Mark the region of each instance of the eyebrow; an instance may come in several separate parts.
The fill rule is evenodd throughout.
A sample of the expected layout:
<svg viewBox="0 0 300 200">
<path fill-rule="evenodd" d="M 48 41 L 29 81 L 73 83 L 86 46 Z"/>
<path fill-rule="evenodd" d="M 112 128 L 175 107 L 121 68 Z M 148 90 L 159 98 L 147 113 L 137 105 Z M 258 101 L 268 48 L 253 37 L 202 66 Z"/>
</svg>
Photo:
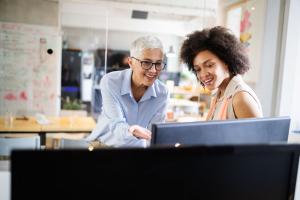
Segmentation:
<svg viewBox="0 0 300 200">
<path fill-rule="evenodd" d="M 212 60 L 213 59 L 208 59 L 210 60 L 207 60 L 203 63 L 204 65 L 208 62 Z M 198 66 L 196 65 L 194 65 L 194 68 Z"/>
<path fill-rule="evenodd" d="M 205 64 L 213 59 L 208 59 L 210 60 L 206 60 L 203 64 Z"/>
</svg>

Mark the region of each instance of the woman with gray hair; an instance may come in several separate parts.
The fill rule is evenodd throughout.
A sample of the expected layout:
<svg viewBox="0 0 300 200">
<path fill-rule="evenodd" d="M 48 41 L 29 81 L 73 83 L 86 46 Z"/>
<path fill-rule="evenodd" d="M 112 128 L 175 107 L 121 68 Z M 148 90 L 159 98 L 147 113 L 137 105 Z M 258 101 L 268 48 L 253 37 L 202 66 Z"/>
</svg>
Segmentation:
<svg viewBox="0 0 300 200">
<path fill-rule="evenodd" d="M 144 36 L 135 40 L 132 44 L 130 51 L 130 57 L 128 57 L 128 62 L 131 68 L 122 71 L 112 72 L 104 76 L 101 81 L 100 86 L 103 102 L 102 112 L 98 119 L 98 122 L 91 134 L 86 140 L 90 144 L 89 148 L 108 147 L 106 146 L 117 147 L 146 147 L 146 140 L 151 140 L 151 127 L 153 123 L 159 123 L 164 122 L 168 107 L 169 101 L 169 92 L 166 86 L 157 79 L 161 71 L 165 68 L 166 64 L 162 61 L 163 57 L 163 46 L 161 41 L 157 38 L 153 36 Z"/>
</svg>

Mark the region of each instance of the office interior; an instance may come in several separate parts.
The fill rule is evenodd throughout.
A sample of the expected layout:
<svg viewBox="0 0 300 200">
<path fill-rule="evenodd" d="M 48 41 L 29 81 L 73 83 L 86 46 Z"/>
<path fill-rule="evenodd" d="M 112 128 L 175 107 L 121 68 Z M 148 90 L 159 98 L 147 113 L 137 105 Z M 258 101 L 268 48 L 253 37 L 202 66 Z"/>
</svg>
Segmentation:
<svg viewBox="0 0 300 200">
<path fill-rule="evenodd" d="M 300 25 L 297 20 L 300 16 L 300 4 L 298 0 L 165 0 L 5 0 L 1 0 L 0 6 L 0 139 L 36 138 L 38 148 L 44 150 L 62 150 L 66 139 L 82 141 L 75 144 L 78 148 L 88 147 L 81 142 L 91 133 L 102 111 L 102 99 L 100 87 L 101 78 L 108 73 L 128 69 L 127 57 L 130 56 L 130 46 L 136 38 L 146 35 L 156 36 L 162 41 L 164 48 L 163 61 L 168 65 L 160 74 L 158 79 L 168 86 L 171 99 L 165 123 L 201 122 L 205 120 L 211 106 L 213 92 L 202 87 L 196 77 L 179 60 L 180 47 L 186 36 L 196 30 L 218 26 L 227 27 L 240 39 L 249 55 L 251 69 L 243 78 L 256 94 L 262 106 L 263 118 L 287 116 L 291 118 L 287 143 L 300 143 L 300 91 Z M 0 181 L 0 199 L 10 199 L 10 156 L 0 156 L 1 160 L 0 172 L 7 172 Z M 294 199 L 300 199 L 299 189 Z M 45 125 L 37 125 L 38 119 Z"/>
</svg>

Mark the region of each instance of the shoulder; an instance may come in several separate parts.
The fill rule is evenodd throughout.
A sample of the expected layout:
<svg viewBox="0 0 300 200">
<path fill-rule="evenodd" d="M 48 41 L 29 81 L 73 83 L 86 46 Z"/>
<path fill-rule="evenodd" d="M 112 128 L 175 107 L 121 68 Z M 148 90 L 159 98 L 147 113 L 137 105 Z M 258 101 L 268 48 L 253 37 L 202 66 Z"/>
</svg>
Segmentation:
<svg viewBox="0 0 300 200">
<path fill-rule="evenodd" d="M 248 102 L 252 102 L 252 100 L 255 102 L 254 98 L 246 91 L 240 91 L 238 92 L 234 95 L 232 100 L 233 104 L 234 105 L 238 106 L 239 105 L 244 105 L 250 103 Z"/>
<path fill-rule="evenodd" d="M 119 71 L 111 72 L 103 76 L 100 82 L 100 87 L 102 90 L 119 91 L 121 91 L 120 90 L 122 86 L 123 81 L 126 74 L 127 70 L 122 70 L 124 71 Z"/>
<path fill-rule="evenodd" d="M 236 117 L 239 118 L 245 118 L 258 117 L 262 117 L 262 114 L 260 109 L 258 105 L 258 103 L 250 93 L 246 91 L 239 91 L 233 96 L 232 103 Z"/>
</svg>

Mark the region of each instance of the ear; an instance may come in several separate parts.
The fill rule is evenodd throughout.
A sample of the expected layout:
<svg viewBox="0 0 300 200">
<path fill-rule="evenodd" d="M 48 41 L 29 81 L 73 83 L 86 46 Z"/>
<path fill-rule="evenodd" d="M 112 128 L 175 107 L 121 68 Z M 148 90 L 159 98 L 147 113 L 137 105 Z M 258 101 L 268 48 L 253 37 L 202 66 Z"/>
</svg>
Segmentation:
<svg viewBox="0 0 300 200">
<path fill-rule="evenodd" d="M 133 64 L 133 59 L 130 57 L 128 57 L 127 60 L 130 67 L 130 68 L 134 69 Z"/>
<path fill-rule="evenodd" d="M 228 66 L 225 62 L 225 68 L 228 69 Z"/>
</svg>

